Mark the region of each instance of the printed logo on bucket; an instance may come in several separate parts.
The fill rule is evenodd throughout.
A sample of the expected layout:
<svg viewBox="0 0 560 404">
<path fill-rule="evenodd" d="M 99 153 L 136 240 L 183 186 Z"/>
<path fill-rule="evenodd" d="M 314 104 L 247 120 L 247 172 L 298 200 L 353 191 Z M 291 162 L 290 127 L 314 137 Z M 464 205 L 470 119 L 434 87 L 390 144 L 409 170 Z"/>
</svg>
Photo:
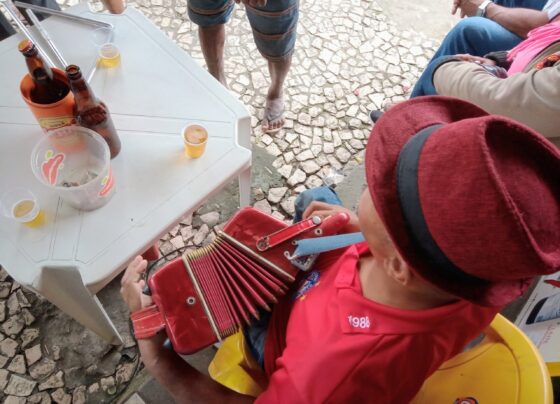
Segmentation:
<svg viewBox="0 0 560 404">
<path fill-rule="evenodd" d="M 59 170 L 63 168 L 63 162 L 65 158 L 64 153 L 59 153 L 55 155 L 52 150 L 47 150 L 45 154 L 45 159 L 41 166 L 42 173 L 44 178 L 48 183 L 52 185 L 56 185 L 57 181 L 58 175 Z"/>
<path fill-rule="evenodd" d="M 107 196 L 110 192 L 114 185 L 114 180 L 111 167 L 110 169 L 109 167 L 109 172 L 107 176 L 106 176 L 102 179 L 101 183 L 104 187 L 99 191 L 98 196 L 103 197 Z"/>
</svg>

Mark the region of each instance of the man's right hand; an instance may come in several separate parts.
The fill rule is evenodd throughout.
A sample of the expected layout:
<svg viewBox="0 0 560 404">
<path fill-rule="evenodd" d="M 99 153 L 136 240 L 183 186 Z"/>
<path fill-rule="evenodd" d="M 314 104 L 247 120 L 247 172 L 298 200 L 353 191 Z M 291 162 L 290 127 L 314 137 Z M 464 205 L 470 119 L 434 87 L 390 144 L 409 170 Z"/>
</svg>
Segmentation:
<svg viewBox="0 0 560 404">
<path fill-rule="evenodd" d="M 463 61 L 479 63 L 479 64 L 492 65 L 496 65 L 496 63 L 494 60 L 482 57 L 470 55 L 471 54 L 458 54 L 454 57 L 458 58 Z"/>
<path fill-rule="evenodd" d="M 308 206 L 305 210 L 302 216 L 302 219 L 306 219 L 312 216 L 318 216 L 322 218 L 322 219 L 340 212 L 346 212 L 350 216 L 350 220 L 348 224 L 342 229 L 341 233 L 349 233 L 356 232 L 360 231 L 359 223 L 357 215 L 352 211 L 339 205 L 334 205 L 323 202 L 313 201 Z"/>
<path fill-rule="evenodd" d="M 451 12 L 452 15 L 455 15 L 460 5 L 461 1 L 462 0 L 453 0 L 453 2 Z"/>
<path fill-rule="evenodd" d="M 453 3 L 451 13 L 454 16 L 459 8 L 460 10 L 460 17 L 463 18 L 466 16 L 471 17 L 476 15 L 479 5 L 482 4 L 483 0 L 453 0 Z"/>
</svg>

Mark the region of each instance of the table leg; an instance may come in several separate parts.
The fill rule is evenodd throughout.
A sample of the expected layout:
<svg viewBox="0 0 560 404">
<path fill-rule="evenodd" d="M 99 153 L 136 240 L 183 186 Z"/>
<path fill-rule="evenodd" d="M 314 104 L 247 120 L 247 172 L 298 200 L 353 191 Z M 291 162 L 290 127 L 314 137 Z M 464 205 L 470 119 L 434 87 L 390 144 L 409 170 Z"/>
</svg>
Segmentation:
<svg viewBox="0 0 560 404">
<path fill-rule="evenodd" d="M 238 180 L 239 182 L 239 188 L 240 208 L 250 205 L 251 199 L 251 167 L 248 167 L 247 169 L 240 173 Z"/>
<path fill-rule="evenodd" d="M 42 295 L 64 312 L 72 317 L 87 328 L 93 331 L 110 343 L 115 345 L 119 345 L 123 342 L 121 337 L 96 296 L 92 294 L 83 283 L 79 270 L 75 267 L 47 267 L 42 270 L 40 274 L 35 280 L 32 286 L 38 293 Z"/>
</svg>

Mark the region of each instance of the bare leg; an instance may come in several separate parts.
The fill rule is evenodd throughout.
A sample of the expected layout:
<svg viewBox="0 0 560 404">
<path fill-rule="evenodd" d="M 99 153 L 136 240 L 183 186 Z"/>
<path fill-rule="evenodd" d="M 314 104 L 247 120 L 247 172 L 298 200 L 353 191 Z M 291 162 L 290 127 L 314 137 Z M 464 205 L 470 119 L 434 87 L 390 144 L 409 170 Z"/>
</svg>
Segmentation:
<svg viewBox="0 0 560 404">
<path fill-rule="evenodd" d="M 271 84 L 268 91 L 266 102 L 264 117 L 262 123 L 262 128 L 264 132 L 271 131 L 275 131 L 281 128 L 285 124 L 284 114 L 283 85 L 291 64 L 292 58 L 290 54 L 290 56 L 280 61 L 268 61 L 268 66 L 271 79 Z"/>
<path fill-rule="evenodd" d="M 225 34 L 225 29 L 223 24 L 204 27 L 199 27 L 199 37 L 203 54 L 210 74 L 227 87 L 224 70 L 224 56 Z"/>
</svg>

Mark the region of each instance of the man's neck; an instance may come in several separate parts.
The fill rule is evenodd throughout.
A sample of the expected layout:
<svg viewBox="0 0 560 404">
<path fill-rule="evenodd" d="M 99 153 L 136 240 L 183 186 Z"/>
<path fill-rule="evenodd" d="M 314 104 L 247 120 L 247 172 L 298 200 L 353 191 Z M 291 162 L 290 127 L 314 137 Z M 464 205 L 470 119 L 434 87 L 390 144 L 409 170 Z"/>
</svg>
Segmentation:
<svg viewBox="0 0 560 404">
<path fill-rule="evenodd" d="M 422 310 L 436 307 L 448 304 L 454 301 L 440 296 L 433 296 L 427 293 L 420 293 L 397 282 L 388 275 L 384 267 L 383 259 L 379 259 L 371 255 L 367 255 L 359 259 L 359 275 L 364 297 L 381 304 L 388 306 L 406 310 Z"/>
</svg>

